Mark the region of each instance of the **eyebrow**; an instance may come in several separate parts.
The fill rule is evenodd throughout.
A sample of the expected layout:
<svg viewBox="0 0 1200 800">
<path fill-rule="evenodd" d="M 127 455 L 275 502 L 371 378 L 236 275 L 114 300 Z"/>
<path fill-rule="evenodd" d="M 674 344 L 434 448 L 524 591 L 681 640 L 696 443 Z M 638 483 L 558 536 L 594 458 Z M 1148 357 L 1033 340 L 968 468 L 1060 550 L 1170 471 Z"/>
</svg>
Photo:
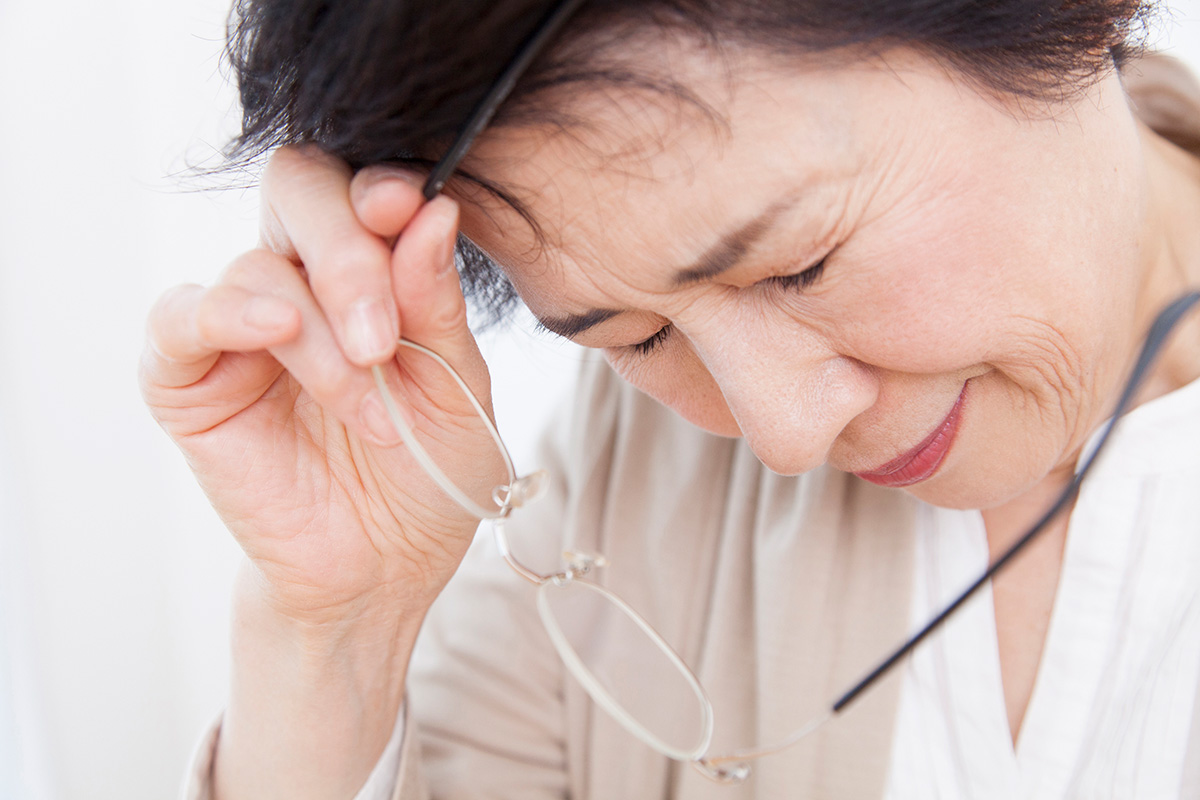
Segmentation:
<svg viewBox="0 0 1200 800">
<path fill-rule="evenodd" d="M 677 287 L 692 284 L 716 277 L 736 267 L 757 242 L 770 230 L 782 212 L 795 204 L 797 198 L 789 197 L 774 203 L 762 213 L 737 229 L 726 234 L 714 245 L 704 252 L 692 265 L 677 271 L 672 280 L 672 285 Z M 572 338 L 622 313 L 619 309 L 591 309 L 586 312 L 559 317 L 538 317 L 538 324 L 543 328 L 566 338 Z"/>
<path fill-rule="evenodd" d="M 571 338 L 621 313 L 618 309 L 592 309 L 581 314 L 571 315 L 564 317 L 537 317 L 537 323 L 540 327 L 566 338 Z"/>
<path fill-rule="evenodd" d="M 716 277 L 736 267 L 747 253 L 771 228 L 782 212 L 795 203 L 794 199 L 790 198 L 776 202 L 760 215 L 741 227 L 725 235 L 690 267 L 680 270 L 673 279 L 673 285 L 680 286 L 691 284 Z"/>
</svg>

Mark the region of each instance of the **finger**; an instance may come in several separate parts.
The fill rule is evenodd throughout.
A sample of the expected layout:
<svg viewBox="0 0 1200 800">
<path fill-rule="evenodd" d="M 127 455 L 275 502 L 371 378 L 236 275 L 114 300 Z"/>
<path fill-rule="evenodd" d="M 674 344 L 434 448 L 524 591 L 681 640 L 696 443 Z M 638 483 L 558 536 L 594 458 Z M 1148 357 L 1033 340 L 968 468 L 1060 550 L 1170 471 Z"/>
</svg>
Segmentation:
<svg viewBox="0 0 1200 800">
<path fill-rule="evenodd" d="M 316 300 L 328 318 L 340 349 L 351 362 L 363 366 L 385 362 L 394 354 L 399 330 L 399 316 L 391 293 L 389 267 L 391 251 L 387 243 L 360 222 L 349 200 L 350 170 L 345 163 L 312 147 L 281 148 L 272 158 L 263 180 L 264 216 L 262 226 L 269 248 L 305 267 Z"/>
<path fill-rule="evenodd" d="M 402 332 L 405 337 L 436 351 L 460 372 L 480 401 L 488 402 L 490 390 L 486 366 L 467 324 L 467 309 L 455 264 L 454 254 L 458 225 L 458 205 L 447 197 L 440 196 L 424 206 L 409 224 L 397 243 L 392 260 L 393 283 L 402 320 Z"/>
<path fill-rule="evenodd" d="M 361 170 L 351 179 L 350 194 L 352 206 L 357 217 L 366 228 L 392 244 L 425 201 L 422 192 L 425 176 L 405 167 L 393 165 L 372 165 Z"/>
<path fill-rule="evenodd" d="M 369 371 L 350 362 L 340 348 L 330 324 L 301 273 L 289 262 L 275 254 L 260 250 L 245 255 L 230 265 L 222 279 L 223 283 L 239 287 L 255 295 L 269 295 L 280 299 L 297 309 L 300 318 L 299 331 L 296 336 L 270 348 L 270 352 L 304 388 L 318 404 L 358 436 L 381 446 L 390 446 L 400 443 L 399 435 L 390 421 Z"/>
<path fill-rule="evenodd" d="M 169 389 L 189 386 L 203 379 L 226 351 L 246 352 L 261 351 L 294 338 L 299 333 L 300 315 L 296 308 L 278 297 L 255 294 L 239 287 L 224 285 L 207 289 L 193 284 L 169 290 L 156 303 L 149 316 L 146 351 L 142 366 L 144 383 Z"/>
<path fill-rule="evenodd" d="M 260 207 L 260 237 L 262 246 L 300 266 L 301 257 L 293 237 L 300 238 L 312 234 L 311 230 L 290 230 L 285 225 L 285 220 L 298 217 L 298 213 L 287 213 L 292 206 L 310 204 L 313 200 L 312 194 L 319 193 L 321 187 L 349 180 L 351 171 L 348 165 L 313 146 L 282 146 L 272 153 L 262 176 L 262 203 Z M 311 216 L 319 216 L 319 206 Z"/>
</svg>

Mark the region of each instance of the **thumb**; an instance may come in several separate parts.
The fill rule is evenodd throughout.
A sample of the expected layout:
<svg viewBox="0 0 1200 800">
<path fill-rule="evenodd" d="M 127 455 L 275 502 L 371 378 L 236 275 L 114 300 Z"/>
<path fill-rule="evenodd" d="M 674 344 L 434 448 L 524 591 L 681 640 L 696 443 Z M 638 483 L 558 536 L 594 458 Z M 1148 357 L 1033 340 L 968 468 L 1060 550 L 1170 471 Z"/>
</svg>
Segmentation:
<svg viewBox="0 0 1200 800">
<path fill-rule="evenodd" d="M 458 371 L 485 407 L 490 408 L 490 384 L 485 363 L 467 324 L 466 303 L 456 269 L 454 256 L 459 216 L 458 204 L 449 198 L 440 195 L 422 207 L 401 233 L 392 256 L 392 280 L 400 317 L 401 336 L 437 352 Z"/>
</svg>

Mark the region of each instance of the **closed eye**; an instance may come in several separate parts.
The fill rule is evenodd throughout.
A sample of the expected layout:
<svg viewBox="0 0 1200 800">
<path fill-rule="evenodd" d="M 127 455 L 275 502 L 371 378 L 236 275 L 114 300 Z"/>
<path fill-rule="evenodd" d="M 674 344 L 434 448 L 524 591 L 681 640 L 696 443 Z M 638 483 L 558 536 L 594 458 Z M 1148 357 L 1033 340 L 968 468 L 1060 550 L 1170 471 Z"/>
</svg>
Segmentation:
<svg viewBox="0 0 1200 800">
<path fill-rule="evenodd" d="M 783 289 L 796 290 L 801 290 L 809 288 L 821 278 L 828 257 L 822 259 L 812 266 L 798 273 L 774 276 L 760 281 L 760 285 L 768 285 Z"/>
<path fill-rule="evenodd" d="M 810 267 L 798 273 L 775 276 L 760 281 L 758 285 L 765 285 L 787 290 L 801 290 L 809 288 L 817 282 L 822 276 L 828 255 Z M 657 331 L 647 339 L 629 346 L 637 355 L 643 357 L 648 356 L 658 349 L 668 338 L 673 328 L 669 323 Z"/>
<path fill-rule="evenodd" d="M 671 329 L 671 325 L 667 324 L 647 339 L 641 342 L 631 345 L 634 352 L 641 356 L 647 356 L 659 347 L 669 336 Z"/>
</svg>

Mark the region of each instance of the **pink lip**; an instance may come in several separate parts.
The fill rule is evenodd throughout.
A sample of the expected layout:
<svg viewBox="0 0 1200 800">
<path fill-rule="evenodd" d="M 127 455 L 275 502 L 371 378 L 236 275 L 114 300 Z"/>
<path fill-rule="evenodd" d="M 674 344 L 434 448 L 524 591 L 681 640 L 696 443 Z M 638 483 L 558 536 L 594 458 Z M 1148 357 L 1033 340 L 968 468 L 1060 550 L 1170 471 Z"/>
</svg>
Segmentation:
<svg viewBox="0 0 1200 800">
<path fill-rule="evenodd" d="M 942 464 L 952 445 L 957 431 L 966 394 L 965 383 L 955 404 L 941 424 L 914 448 L 873 471 L 856 473 L 858 477 L 876 484 L 891 487 L 899 487 L 912 485 L 932 477 Z"/>
</svg>

